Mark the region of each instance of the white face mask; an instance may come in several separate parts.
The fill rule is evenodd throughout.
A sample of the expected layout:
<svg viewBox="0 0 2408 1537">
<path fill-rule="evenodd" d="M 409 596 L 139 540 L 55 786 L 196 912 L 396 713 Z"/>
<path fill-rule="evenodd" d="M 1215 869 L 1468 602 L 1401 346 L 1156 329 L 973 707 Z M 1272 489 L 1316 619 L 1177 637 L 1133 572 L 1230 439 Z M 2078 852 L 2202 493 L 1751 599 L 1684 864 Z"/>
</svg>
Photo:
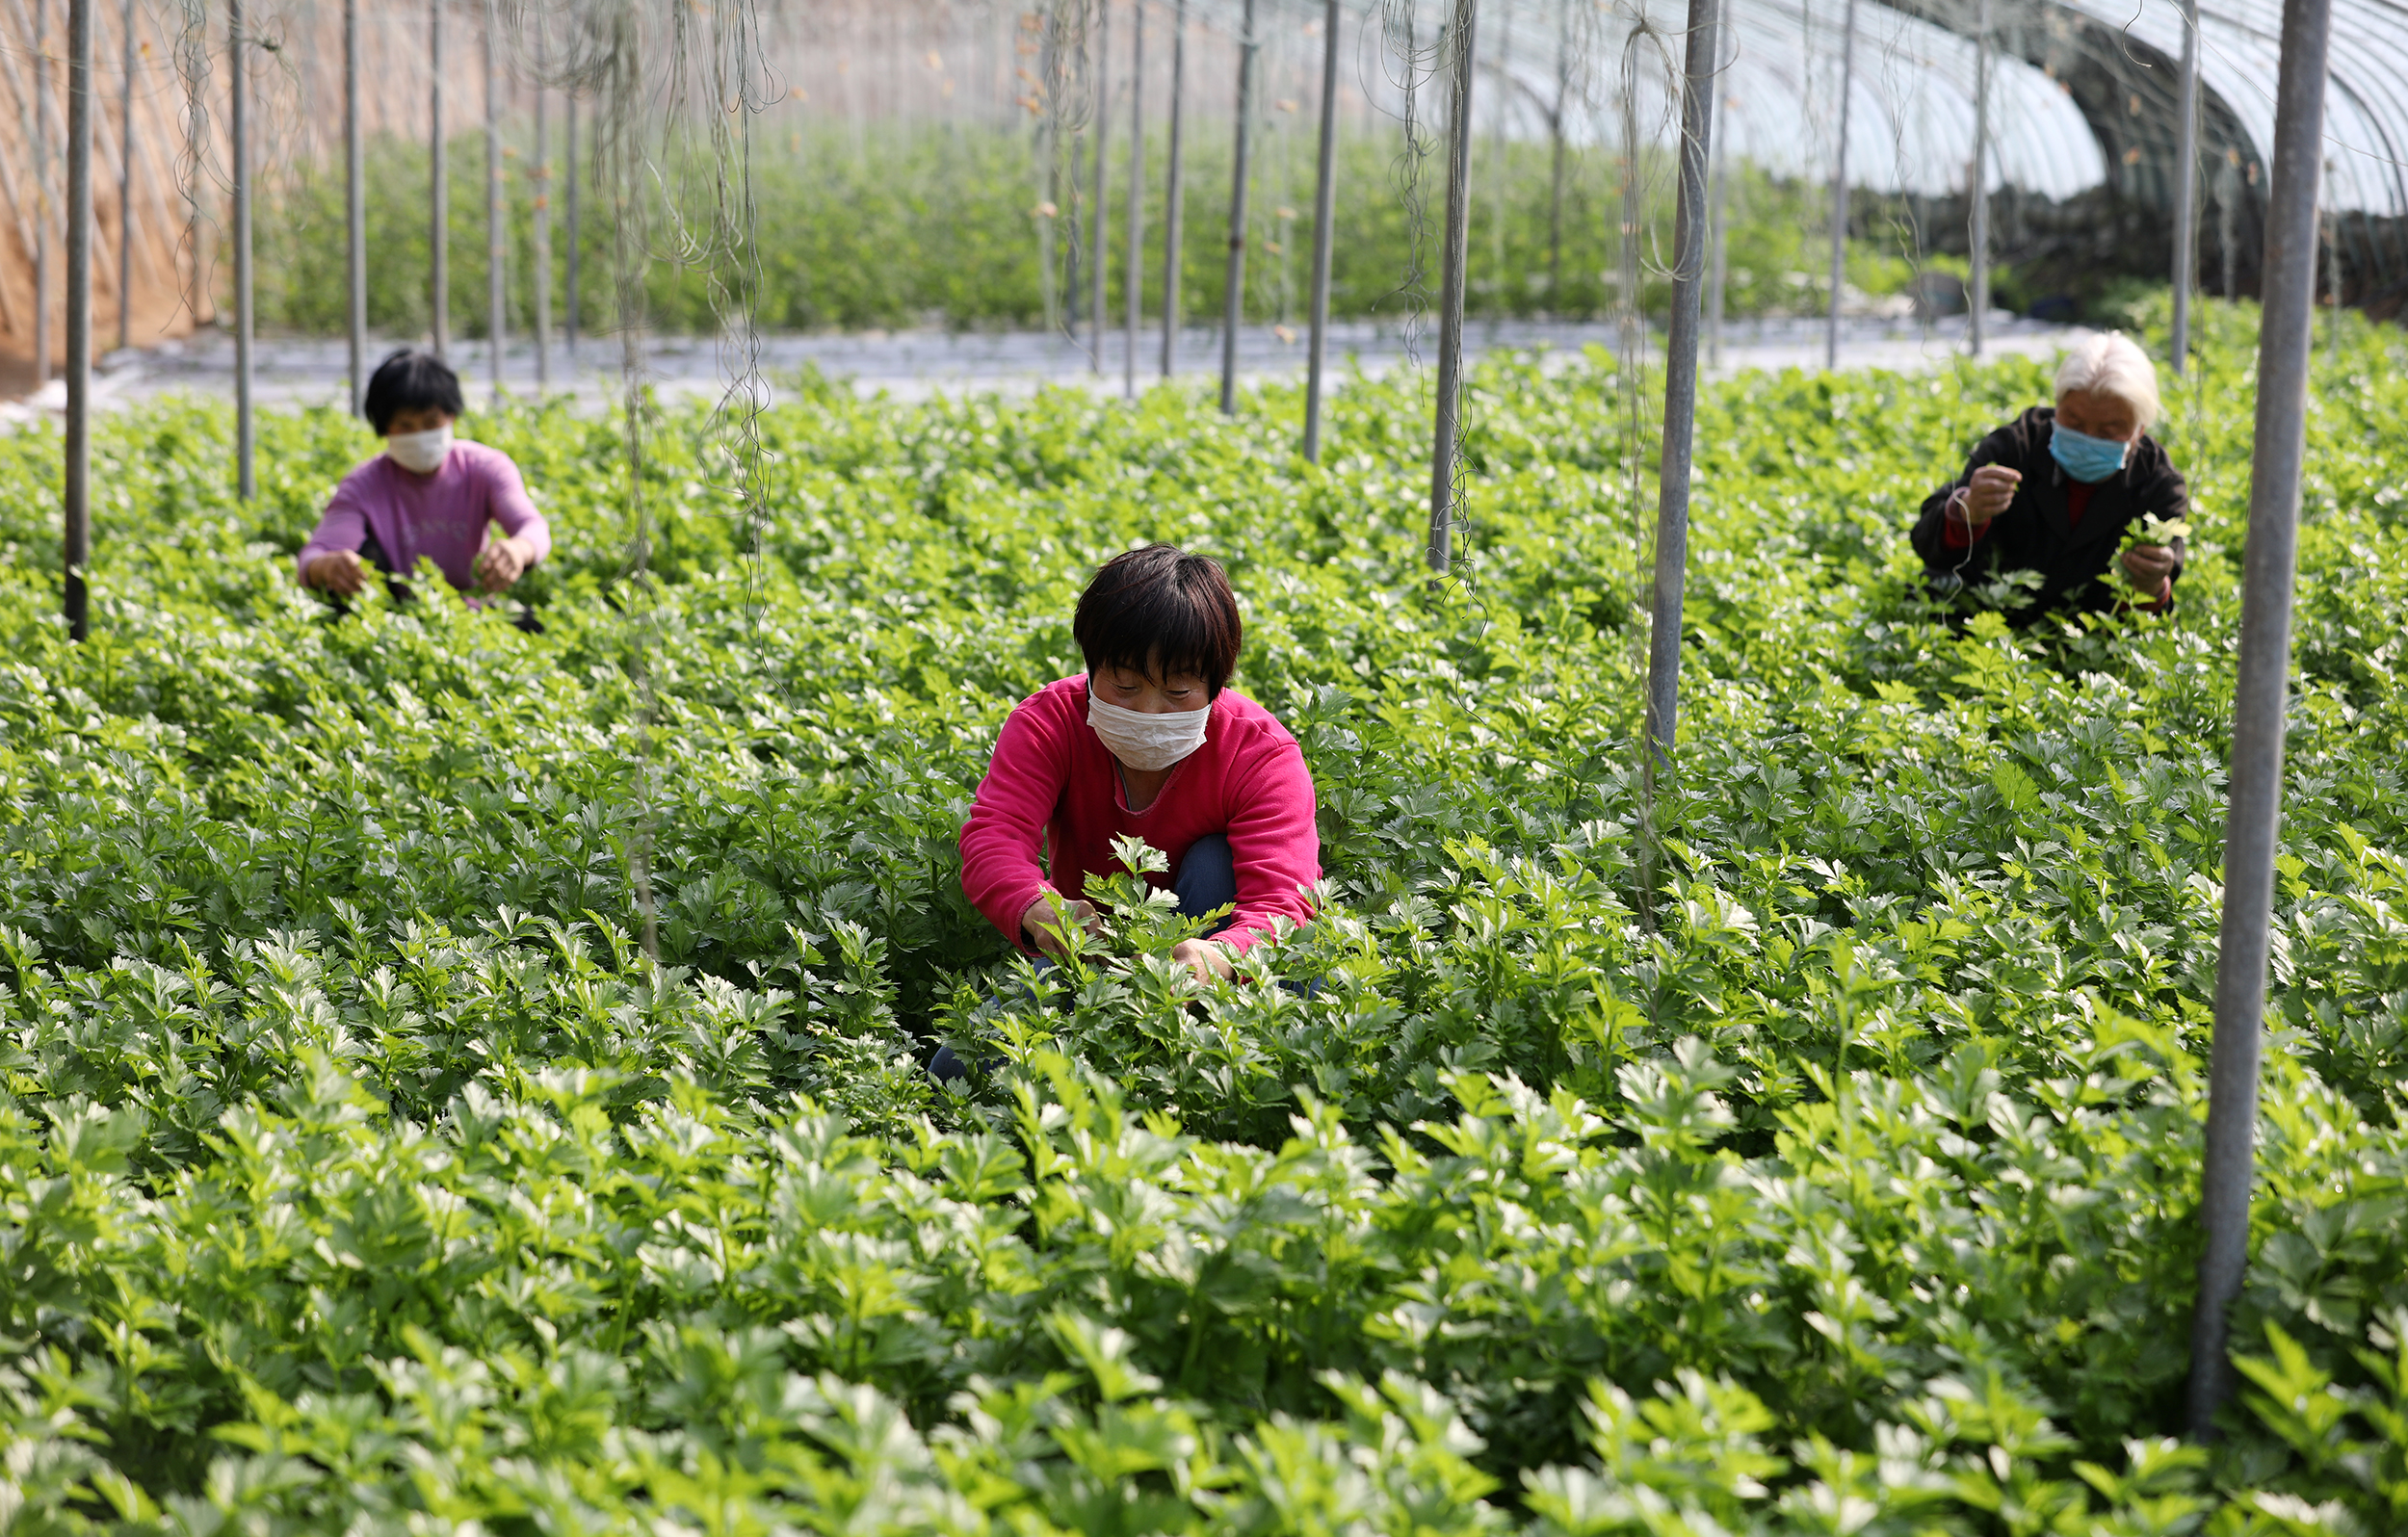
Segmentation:
<svg viewBox="0 0 2408 1537">
<path fill-rule="evenodd" d="M 417 432 L 392 434 L 386 438 L 386 453 L 400 467 L 419 474 L 432 473 L 440 467 L 447 457 L 454 442 L 452 427 L 448 425 L 440 428 Z"/>
<path fill-rule="evenodd" d="M 1192 753 L 1205 743 L 1210 708 L 1160 714 L 1140 713 L 1107 703 L 1090 694 L 1087 722 L 1116 758 L 1129 767 L 1147 771 L 1165 769 Z"/>
</svg>

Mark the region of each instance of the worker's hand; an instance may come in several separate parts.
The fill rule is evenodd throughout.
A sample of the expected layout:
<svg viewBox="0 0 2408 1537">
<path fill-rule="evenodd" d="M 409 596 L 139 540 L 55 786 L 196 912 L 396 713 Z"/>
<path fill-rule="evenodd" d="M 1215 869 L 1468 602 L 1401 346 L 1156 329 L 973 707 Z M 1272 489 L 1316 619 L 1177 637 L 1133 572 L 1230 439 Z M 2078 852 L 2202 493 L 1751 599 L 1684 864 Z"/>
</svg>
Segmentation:
<svg viewBox="0 0 2408 1537">
<path fill-rule="evenodd" d="M 354 552 L 333 552 L 313 558 L 302 573 L 305 586 L 336 595 L 349 596 L 360 592 L 365 581 L 365 566 Z"/>
<path fill-rule="evenodd" d="M 1971 475 L 1964 507 L 1968 523 L 1977 530 L 2003 512 L 2011 503 L 2022 477 L 2019 471 L 1993 464 L 1986 464 L 1976 469 Z"/>
<path fill-rule="evenodd" d="M 1067 949 L 1062 937 L 1063 932 L 1074 929 L 1093 933 L 1101 929 L 1102 920 L 1095 907 L 1085 899 L 1063 899 L 1055 894 L 1047 893 L 1042 895 L 1024 911 L 1020 926 L 1041 952 L 1058 957 L 1064 956 Z"/>
<path fill-rule="evenodd" d="M 1229 951 L 1220 944 L 1210 939 L 1190 938 L 1179 942 L 1172 950 L 1172 958 L 1189 966 L 1199 982 L 1211 982 L 1226 978 L 1232 975 L 1232 963 Z"/>
<path fill-rule="evenodd" d="M 2135 590 L 2154 600 L 2163 593 L 2166 580 L 2176 568 L 2176 559 L 2172 550 L 2160 545 L 2140 545 L 2123 552 L 2122 560 L 2128 581 Z"/>
<path fill-rule="evenodd" d="M 508 588 L 523 574 L 529 564 L 524 548 L 513 538 L 506 538 L 485 547 L 477 557 L 472 568 L 481 591 L 495 592 Z"/>
</svg>

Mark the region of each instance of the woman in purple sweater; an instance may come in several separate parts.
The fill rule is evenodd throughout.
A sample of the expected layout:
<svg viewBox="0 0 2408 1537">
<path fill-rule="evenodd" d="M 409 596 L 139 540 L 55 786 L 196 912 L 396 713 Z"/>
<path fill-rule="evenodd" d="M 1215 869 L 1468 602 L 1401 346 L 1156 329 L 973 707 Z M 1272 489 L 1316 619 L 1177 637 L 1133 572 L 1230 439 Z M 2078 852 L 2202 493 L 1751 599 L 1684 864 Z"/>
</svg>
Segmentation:
<svg viewBox="0 0 2408 1537">
<path fill-rule="evenodd" d="M 406 579 L 422 556 L 433 561 L 456 590 L 490 593 L 505 589 L 550 553 L 548 524 L 530 500 L 515 463 L 496 449 L 453 438 L 452 426 L 465 408 L 457 375 L 435 355 L 406 348 L 387 357 L 371 378 L 363 404 L 368 422 L 386 442 L 384 452 L 359 465 L 343 480 L 297 563 L 301 584 L 343 600 L 362 589 L 370 566 L 394 579 Z"/>
</svg>

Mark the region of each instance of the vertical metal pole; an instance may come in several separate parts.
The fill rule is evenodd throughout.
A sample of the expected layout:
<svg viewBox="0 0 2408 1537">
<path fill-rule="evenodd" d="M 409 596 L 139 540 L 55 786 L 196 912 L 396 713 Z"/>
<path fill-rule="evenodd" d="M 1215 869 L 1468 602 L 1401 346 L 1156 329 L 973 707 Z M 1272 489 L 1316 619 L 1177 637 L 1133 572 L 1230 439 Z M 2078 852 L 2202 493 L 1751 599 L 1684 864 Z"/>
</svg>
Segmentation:
<svg viewBox="0 0 2408 1537">
<path fill-rule="evenodd" d="M 1100 376 L 1102 368 L 1102 345 L 1108 284 L 1107 200 L 1109 164 L 1110 79 L 1109 23 L 1111 0 L 1098 0 L 1097 14 L 1095 102 L 1095 134 L 1090 241 L 1091 256 L 1089 321 L 1090 370 Z"/>
<path fill-rule="evenodd" d="M 1453 72 L 1451 93 L 1448 197 L 1443 234 L 1438 369 L 1426 560 L 1433 571 L 1444 575 L 1450 568 L 1454 463 L 1460 429 L 1461 355 L 1469 214 L 1469 183 L 1477 0 L 1456 0 L 1447 39 Z"/>
<path fill-rule="evenodd" d="M 1509 4 L 1498 10 L 1498 43 L 1493 67 L 1499 78 L 1498 105 L 1493 116 L 1489 162 L 1496 192 L 1491 220 L 1492 252 L 1490 260 L 1500 300 L 1508 278 L 1505 268 L 1505 226 L 1510 214 L 1508 117 L 1514 103 L 1511 35 L 1513 11 Z"/>
<path fill-rule="evenodd" d="M 1727 282 L 1727 134 L 1715 138 L 1713 143 L 1712 173 L 1708 184 L 1707 206 L 1709 256 L 1705 297 L 1705 335 L 1710 366 L 1717 370 L 1721 367 Z"/>
<path fill-rule="evenodd" d="M 1826 336 L 1826 368 L 1836 368 L 1838 361 L 1847 219 L 1847 158 L 1857 0 L 1846 0 L 1838 133 L 1832 181 L 1830 288 Z"/>
<path fill-rule="evenodd" d="M 448 184 L 444 113 L 443 0 L 430 0 L 430 35 L 431 272 L 432 349 L 438 357 L 447 356 L 449 348 L 448 306 Z"/>
<path fill-rule="evenodd" d="M 1561 273 L 1561 240 L 1563 196 L 1566 172 L 1567 149 L 1564 122 L 1573 60 L 1569 35 L 1570 0 L 1558 0 L 1558 22 L 1557 93 L 1549 120 L 1551 139 L 1551 178 L 1548 267 L 1550 314 L 1559 318 L 1562 312 Z"/>
<path fill-rule="evenodd" d="M 2334 165 L 2328 158 L 2324 164 L 2323 202 L 2319 217 L 2319 229 L 2324 248 L 2327 276 L 2327 300 L 2328 321 L 2326 334 L 2328 352 L 2337 351 L 2340 340 L 2343 276 L 2340 221 L 2332 183 Z"/>
<path fill-rule="evenodd" d="M 488 353 L 490 385 L 498 398 L 503 386 L 503 352 L 507 330 L 506 232 L 501 137 L 495 50 L 497 20 L 492 0 L 485 0 L 482 42 L 482 53 L 487 177 L 487 224 Z"/>
<path fill-rule="evenodd" d="M 1054 7 L 1046 7 L 1042 25 L 1039 75 L 1042 111 L 1036 124 L 1038 180 L 1040 286 L 1045 327 L 1049 335 L 1060 325 L 1064 305 L 1056 284 L 1057 197 L 1060 143 L 1060 87 L 1056 65 L 1060 19 Z M 856 123 L 855 148 L 858 159 L 859 142 Z"/>
<path fill-rule="evenodd" d="M 230 101 L 229 123 L 233 214 L 238 482 L 238 496 L 247 503 L 256 495 L 252 347 L 254 326 L 250 163 L 249 155 L 247 53 L 243 0 L 228 0 Z"/>
<path fill-rule="evenodd" d="M 2236 217 L 2240 186 L 2234 150 L 2227 149 L 2228 159 L 2218 167 L 2217 204 L 2221 296 L 2228 303 L 2236 297 L 2236 278 L 2234 257 Z"/>
<path fill-rule="evenodd" d="M 2174 205 L 2174 258 L 2170 352 L 2171 368 L 2178 377 L 2187 372 L 2191 299 L 2196 274 L 2199 54 L 2197 0 L 2183 0 L 2184 48 L 2178 106 L 2178 135 Z"/>
<path fill-rule="evenodd" d="M 1976 0 L 1976 62 L 1975 136 L 1968 179 L 1971 276 L 1968 291 L 1968 345 L 1970 356 L 1980 357 L 1984 352 L 1986 318 L 1989 305 L 1989 211 L 1987 182 L 1989 156 L 1988 108 L 1992 67 L 1990 0 Z"/>
<path fill-rule="evenodd" d="M 48 129 L 49 79 L 46 29 L 47 0 L 33 0 L 33 26 L 34 115 L 33 121 L 35 246 L 34 258 L 35 381 L 37 388 L 47 383 L 51 376 L 50 285 L 51 162 Z"/>
<path fill-rule="evenodd" d="M 1067 238 L 1063 254 L 1063 324 L 1065 336 L 1074 346 L 1078 345 L 1086 294 L 1080 263 L 1085 245 L 1077 221 L 1075 199 L 1082 185 L 1086 136 L 1083 126 L 1070 133 L 1067 164 L 1062 169 L 1064 201 L 1072 203 L 1071 212 L 1062 219 Z M 1046 202 L 1058 201 L 1049 195 Z"/>
<path fill-rule="evenodd" d="M 535 186 L 532 213 L 532 270 L 535 343 L 536 382 L 538 395 L 549 391 L 551 330 L 551 272 L 550 209 L 552 183 L 546 91 L 538 82 L 534 91 L 534 165 L 531 171 Z"/>
<path fill-rule="evenodd" d="M 358 0 L 344 0 L 344 137 L 346 167 L 347 308 L 349 407 L 354 415 L 363 408 L 366 376 L 366 244 L 363 150 L 358 109 Z"/>
<path fill-rule="evenodd" d="M 1142 234 L 1144 162 L 1143 114 L 1144 27 L 1144 0 L 1133 0 L 1133 26 L 1128 202 L 1124 270 L 1125 309 L 1124 393 L 1133 400 L 1137 393 L 1138 333 L 1141 319 L 1142 288 Z"/>
<path fill-rule="evenodd" d="M 1342 0 L 1327 0 L 1324 18 L 1324 46 L 1312 257 L 1310 331 L 1302 454 L 1309 462 L 1320 460 L 1322 417 L 1334 220 L 1334 154 Z"/>
<path fill-rule="evenodd" d="M 1705 205 L 1715 103 L 1720 0 L 1690 0 L 1688 18 L 1674 271 L 1656 539 L 1646 731 L 1650 785 L 1656 768 L 1670 761 L 1676 738 L 1681 637 L 1697 374 L 1700 294 L 1709 235 Z"/>
<path fill-rule="evenodd" d="M 65 367 L 66 411 L 63 469 L 65 611 L 71 638 L 81 642 L 88 635 L 88 593 L 84 571 L 90 560 L 90 447 L 93 203 L 92 180 L 92 0 L 68 0 L 68 100 L 66 181 Z"/>
<path fill-rule="evenodd" d="M 1621 154 L 1618 161 L 1622 171 L 1617 345 L 1617 368 L 1636 377 L 1640 366 L 1643 344 L 1643 272 L 1640 256 L 1640 235 L 1645 226 L 1642 191 L 1643 179 L 1639 165 L 1641 146 L 1636 99 L 1636 73 L 1626 57 L 1618 101 Z M 1637 431 L 1635 413 L 1631 430 Z"/>
<path fill-rule="evenodd" d="M 2275 141 L 2267 200 L 2260 354 L 2234 725 L 2201 1215 L 2206 1238 L 2199 1264 L 2199 1298 L 2191 1328 L 2188 1420 L 2193 1437 L 2208 1438 L 2236 1385 L 2228 1351 L 2228 1310 L 2239 1291 L 2247 1260 L 2254 1133 L 2275 858 L 2280 823 L 2286 703 L 2311 330 L 2316 285 L 2317 190 L 2331 0 L 2285 0 Z"/>
<path fill-rule="evenodd" d="M 563 213 L 563 350 L 572 379 L 575 372 L 577 336 L 580 320 L 579 268 L 580 235 L 579 219 L 580 186 L 577 168 L 576 95 L 571 91 L 563 94 L 563 180 L 565 191 Z"/>
<path fill-rule="evenodd" d="M 1164 308 L 1161 374 L 1165 379 L 1173 374 L 1181 311 L 1181 246 L 1183 238 L 1183 90 L 1185 27 L 1188 0 L 1175 0 L 1174 9 L 1165 195 Z"/>
<path fill-rule="evenodd" d="M 1220 408 L 1224 415 L 1234 414 L 1239 328 L 1243 314 L 1243 285 L 1247 234 L 1247 201 L 1251 122 L 1258 45 L 1256 35 L 1256 0 L 1244 0 L 1240 55 L 1234 169 L 1223 306 Z"/>
<path fill-rule="evenodd" d="M 117 347 L 120 352 L 130 346 L 130 323 L 133 299 L 132 254 L 133 202 L 136 129 L 133 112 L 134 86 L 138 58 L 136 0 L 125 0 L 121 9 L 122 85 L 120 98 L 119 229 L 118 233 Z"/>
</svg>

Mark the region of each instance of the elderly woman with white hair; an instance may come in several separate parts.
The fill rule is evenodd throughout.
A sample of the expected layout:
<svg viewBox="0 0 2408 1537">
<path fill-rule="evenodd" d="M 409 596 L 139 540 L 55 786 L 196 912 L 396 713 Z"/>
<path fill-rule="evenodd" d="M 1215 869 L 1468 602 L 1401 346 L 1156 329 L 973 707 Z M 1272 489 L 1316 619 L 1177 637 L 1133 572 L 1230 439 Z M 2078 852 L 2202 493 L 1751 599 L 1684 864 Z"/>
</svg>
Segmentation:
<svg viewBox="0 0 2408 1537">
<path fill-rule="evenodd" d="M 2088 336 L 2067 354 L 2055 377 L 2055 406 L 2033 407 L 1991 432 L 1974 450 L 1961 476 L 1927 498 L 1910 537 L 1937 593 L 1950 595 L 1968 583 L 2028 571 L 2040 578 L 2036 592 L 2007 615 L 2019 626 L 2055 611 L 2167 610 L 2184 564 L 2184 540 L 2122 547 L 2127 530 L 2148 516 L 2171 523 L 2186 515 L 2187 485 L 2160 445 L 2146 435 L 2160 412 L 2154 366 L 2139 347 L 2120 333 Z"/>
</svg>

